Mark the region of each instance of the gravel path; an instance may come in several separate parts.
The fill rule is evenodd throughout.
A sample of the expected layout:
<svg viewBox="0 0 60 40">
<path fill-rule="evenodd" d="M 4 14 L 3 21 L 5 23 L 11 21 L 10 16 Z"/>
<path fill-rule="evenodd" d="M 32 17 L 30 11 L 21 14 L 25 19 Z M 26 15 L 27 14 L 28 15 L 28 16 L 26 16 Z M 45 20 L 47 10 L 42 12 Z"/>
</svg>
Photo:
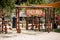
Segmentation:
<svg viewBox="0 0 60 40">
<path fill-rule="evenodd" d="M 36 31 L 26 30 L 22 30 L 22 33 L 18 33 L 20 34 L 16 33 L 16 31 L 13 32 L 9 34 L 10 33 L 6 34 L 0 34 L 0 40 L 60 40 L 60 33 L 53 32 L 47 33 L 49 32 L 40 32 L 38 31 L 34 32 Z"/>
</svg>

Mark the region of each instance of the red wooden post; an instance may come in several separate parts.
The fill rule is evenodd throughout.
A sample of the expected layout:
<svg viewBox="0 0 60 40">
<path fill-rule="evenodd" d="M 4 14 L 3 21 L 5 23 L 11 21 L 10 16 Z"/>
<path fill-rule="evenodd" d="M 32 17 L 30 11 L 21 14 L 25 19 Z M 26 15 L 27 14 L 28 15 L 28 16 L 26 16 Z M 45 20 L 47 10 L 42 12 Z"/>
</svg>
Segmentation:
<svg viewBox="0 0 60 40">
<path fill-rule="evenodd" d="M 52 8 L 52 18 L 53 16 L 52 21 L 52 28 L 53 32 L 55 30 L 53 29 L 55 22 L 56 24 L 55 17 L 55 8 Z"/>
<path fill-rule="evenodd" d="M 45 10 L 45 22 L 44 27 L 45 25 L 45 31 L 46 31 L 47 19 L 47 7 Z"/>
<path fill-rule="evenodd" d="M 21 30 L 19 24 L 20 24 L 19 21 L 19 8 L 16 8 L 16 27 L 17 33 L 21 33 Z"/>
<path fill-rule="evenodd" d="M 3 23 L 4 19 L 3 21 L 4 17 L 3 8 L 2 10 L 2 34 L 3 32 Z"/>
<path fill-rule="evenodd" d="M 47 27 L 48 34 L 51 30 L 50 31 L 51 27 L 50 18 L 50 8 L 48 8 L 48 18 L 47 23 L 48 29 Z"/>
<path fill-rule="evenodd" d="M 4 30 L 3 29 L 3 28 L 5 25 L 4 13 L 4 10 L 2 8 L 2 34 Z M 8 30 L 4 31 L 7 32 L 7 31 Z M 6 27 L 5 29 L 7 29 Z"/>
<path fill-rule="evenodd" d="M 28 30 L 28 17 L 26 17 L 26 30 Z"/>
<path fill-rule="evenodd" d="M 5 31 L 5 33 L 7 33 L 7 29 L 5 25 L 4 13 L 4 10 L 2 8 L 2 34 L 4 30 L 3 29 L 4 25 L 6 30 Z"/>
<path fill-rule="evenodd" d="M 38 27 L 39 32 L 40 30 L 40 18 L 39 16 Z"/>
<path fill-rule="evenodd" d="M 32 26 L 31 30 L 33 30 L 34 26 L 34 17 L 32 15 Z"/>
<path fill-rule="evenodd" d="M 5 28 L 5 34 L 7 34 L 7 29 L 6 24 L 4 24 Z"/>
<path fill-rule="evenodd" d="M 39 27 L 38 26 L 37 15 L 34 21 L 35 23 L 35 28 Z"/>
</svg>

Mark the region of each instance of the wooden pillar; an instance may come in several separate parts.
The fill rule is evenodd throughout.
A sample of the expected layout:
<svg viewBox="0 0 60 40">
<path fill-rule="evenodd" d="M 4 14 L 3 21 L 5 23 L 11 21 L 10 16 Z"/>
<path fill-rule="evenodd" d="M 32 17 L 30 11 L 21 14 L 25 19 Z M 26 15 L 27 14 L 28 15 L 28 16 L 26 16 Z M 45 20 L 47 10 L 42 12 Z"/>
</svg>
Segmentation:
<svg viewBox="0 0 60 40">
<path fill-rule="evenodd" d="M 53 8 L 53 23 L 55 23 L 55 8 Z"/>
<path fill-rule="evenodd" d="M 47 7 L 45 10 L 45 22 L 44 27 L 45 25 L 45 30 L 46 32 L 46 28 L 47 20 Z"/>
<path fill-rule="evenodd" d="M 51 12 L 50 14 L 50 8 L 48 8 L 48 26 L 47 24 L 48 27 L 48 31 L 47 29 L 48 33 L 51 31 L 51 14 L 50 16 Z"/>
<path fill-rule="evenodd" d="M 4 20 L 3 19 L 4 19 L 2 15 L 2 33 L 3 33 L 3 29 L 4 25 L 3 24 L 4 24 Z"/>
<path fill-rule="evenodd" d="M 33 30 L 34 26 L 34 17 L 32 15 L 32 25 L 31 30 Z"/>
<path fill-rule="evenodd" d="M 16 27 L 17 33 L 21 33 L 20 25 L 18 24 L 20 24 L 19 21 L 20 20 L 19 17 L 19 10 L 20 12 L 19 8 L 16 8 Z"/>
<path fill-rule="evenodd" d="M 38 17 L 39 21 L 38 22 L 38 29 L 40 32 L 40 17 Z"/>
<path fill-rule="evenodd" d="M 45 31 L 47 31 L 47 26 L 49 19 L 49 8 L 46 8 L 45 11 Z"/>
<path fill-rule="evenodd" d="M 52 22 L 52 27 L 53 29 L 55 22 L 56 24 L 55 17 L 55 8 L 52 8 L 52 17 L 53 15 Z"/>
<path fill-rule="evenodd" d="M 4 22 L 4 13 L 2 8 L 2 32 L 3 34 L 3 30 L 4 24 L 3 26 Z"/>
<path fill-rule="evenodd" d="M 47 16 L 46 14 L 47 18 L 47 23 L 50 19 L 50 12 L 49 14 L 50 10 L 51 9 L 47 8 Z"/>
<path fill-rule="evenodd" d="M 37 29 L 38 25 L 37 27 L 38 23 L 38 20 L 37 22 L 38 18 L 36 16 L 35 21 L 36 23 L 35 24 Z"/>
<path fill-rule="evenodd" d="M 26 30 L 28 30 L 28 17 L 26 17 Z"/>
<path fill-rule="evenodd" d="M 54 15 L 55 11 L 55 9 L 53 13 L 53 8 L 50 8 L 50 13 L 51 17 L 52 29 L 53 32 L 53 25 L 55 21 L 54 22 L 55 17 L 55 13 Z"/>
<path fill-rule="evenodd" d="M 4 9 L 2 9 L 2 34 L 4 30 L 3 31 L 5 25 L 5 29 L 6 29 L 5 32 L 6 34 L 7 32 L 7 26 L 6 28 L 5 23 L 4 14 Z"/>
<path fill-rule="evenodd" d="M 7 34 L 7 28 L 5 23 L 5 34 Z"/>
<path fill-rule="evenodd" d="M 49 13 L 50 17 L 49 15 L 50 19 L 50 27 L 51 25 L 51 14 L 52 16 L 51 12 L 51 8 L 49 8 Z"/>
<path fill-rule="evenodd" d="M 50 8 L 50 12 L 51 22 L 51 27 L 52 25 L 51 31 L 53 31 L 53 8 Z"/>
</svg>

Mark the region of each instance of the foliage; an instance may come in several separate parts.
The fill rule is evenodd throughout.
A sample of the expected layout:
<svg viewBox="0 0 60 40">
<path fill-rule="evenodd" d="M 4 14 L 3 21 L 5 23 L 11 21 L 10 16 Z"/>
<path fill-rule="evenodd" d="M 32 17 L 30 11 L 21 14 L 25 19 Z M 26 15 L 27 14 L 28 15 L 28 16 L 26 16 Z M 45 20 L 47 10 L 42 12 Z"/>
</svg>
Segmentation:
<svg viewBox="0 0 60 40">
<path fill-rule="evenodd" d="M 56 32 L 60 33 L 60 29 L 54 29 L 54 32 Z"/>
<path fill-rule="evenodd" d="M 60 15 L 60 8 L 56 8 L 56 14 L 59 15 Z"/>
<path fill-rule="evenodd" d="M 30 3 L 28 4 L 41 4 L 45 2 L 45 0 L 28 0 L 26 1 Z"/>
<path fill-rule="evenodd" d="M 24 3 L 28 1 L 26 0 L 14 0 L 15 2 L 15 4 L 19 5 Z"/>
<path fill-rule="evenodd" d="M 60 0 L 45 0 L 46 3 L 50 3 L 60 1 Z"/>
<path fill-rule="evenodd" d="M 12 0 L 0 0 L 0 9 L 8 8 L 13 9 L 14 5 L 14 1 Z"/>
<path fill-rule="evenodd" d="M 45 0 L 15 0 L 15 4 L 19 5 L 25 3 L 30 5 L 31 4 L 41 4 L 45 3 Z"/>
<path fill-rule="evenodd" d="M 5 14 L 3 15 L 6 15 L 6 13 L 9 17 L 12 11 L 12 8 L 13 10 L 15 6 L 14 1 L 15 0 L 0 0 L 0 7 L 1 11 L 3 9 L 5 10 L 3 10 Z"/>
<path fill-rule="evenodd" d="M 60 0 L 45 0 L 45 3 L 49 3 L 56 2 L 60 1 Z M 60 15 L 60 8 L 54 8 L 56 9 L 55 13 L 56 11 L 57 15 Z"/>
</svg>

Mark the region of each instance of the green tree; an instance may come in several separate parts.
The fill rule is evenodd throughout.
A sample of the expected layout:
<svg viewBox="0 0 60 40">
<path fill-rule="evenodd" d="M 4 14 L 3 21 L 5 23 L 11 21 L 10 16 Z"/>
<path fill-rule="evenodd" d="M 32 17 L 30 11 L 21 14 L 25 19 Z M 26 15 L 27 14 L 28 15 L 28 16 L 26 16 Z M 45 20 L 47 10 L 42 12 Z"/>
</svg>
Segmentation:
<svg viewBox="0 0 60 40">
<path fill-rule="evenodd" d="M 28 0 L 26 1 L 30 3 L 28 4 L 41 4 L 45 3 L 45 0 Z"/>
<path fill-rule="evenodd" d="M 12 0 L 0 0 L 0 9 L 2 12 L 2 33 L 3 31 L 3 27 L 5 22 L 4 17 L 4 10 L 11 9 L 15 8 L 14 7 L 14 1 Z M 5 33 L 7 33 L 6 26 L 5 28 Z"/>
<path fill-rule="evenodd" d="M 0 9 L 4 9 L 8 8 L 13 9 L 14 5 L 14 1 L 12 0 L 0 0 Z"/>
<path fill-rule="evenodd" d="M 60 8 L 56 8 L 56 14 L 59 15 L 60 15 Z"/>
<path fill-rule="evenodd" d="M 60 1 L 60 0 L 46 0 L 44 1 L 48 4 L 49 3 L 56 2 Z M 54 8 L 56 9 L 55 13 L 56 11 L 57 15 L 60 15 L 60 8 Z"/>
<path fill-rule="evenodd" d="M 7 10 L 8 12 L 10 11 L 10 13 L 14 7 L 14 0 L 0 0 L 0 10 L 4 11 L 3 10 L 6 10 L 5 12 L 7 13 Z M 8 10 L 9 10 L 9 11 Z"/>
<path fill-rule="evenodd" d="M 60 1 L 60 0 L 45 0 L 46 4 L 47 3 L 57 2 Z"/>
</svg>

